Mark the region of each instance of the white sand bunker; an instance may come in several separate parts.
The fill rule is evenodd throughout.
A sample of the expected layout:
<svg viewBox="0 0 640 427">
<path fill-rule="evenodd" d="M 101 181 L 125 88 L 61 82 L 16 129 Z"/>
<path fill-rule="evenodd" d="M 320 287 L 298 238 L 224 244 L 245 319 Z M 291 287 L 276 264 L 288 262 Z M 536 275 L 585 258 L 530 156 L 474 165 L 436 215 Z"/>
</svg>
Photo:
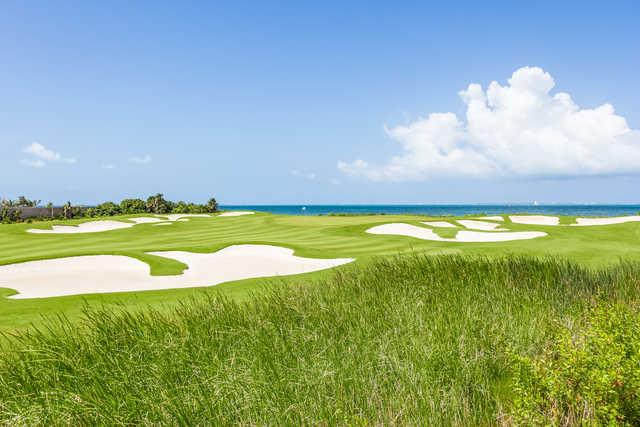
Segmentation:
<svg viewBox="0 0 640 427">
<path fill-rule="evenodd" d="M 457 233 L 455 238 L 442 238 L 430 229 L 402 223 L 392 223 L 372 227 L 365 232 L 372 234 L 406 236 L 426 240 L 452 242 L 499 242 L 530 239 L 547 236 L 547 233 L 541 232 L 487 232 L 462 230 Z"/>
<path fill-rule="evenodd" d="M 476 230 L 489 231 L 504 231 L 507 229 L 502 228 L 498 228 L 500 224 L 490 222 L 474 220 L 458 220 L 457 222 L 467 228 Z"/>
<path fill-rule="evenodd" d="M 156 217 L 160 217 L 167 218 L 168 221 L 180 221 L 184 219 L 196 217 L 211 218 L 211 215 L 205 214 L 161 214 L 163 215 L 157 214 Z"/>
<path fill-rule="evenodd" d="M 232 217 L 237 216 L 250 215 L 255 213 L 256 212 L 246 211 L 233 211 L 229 212 L 225 212 L 218 215 L 220 217 Z"/>
<path fill-rule="evenodd" d="M 133 227 L 134 225 L 151 223 L 153 225 L 167 225 L 175 221 L 188 221 L 187 217 L 200 217 L 213 218 L 207 214 L 168 214 L 166 215 L 157 215 L 154 217 L 141 217 L 127 218 L 131 223 L 122 222 L 122 221 L 107 220 L 91 221 L 80 224 L 76 226 L 62 225 L 54 225 L 49 229 L 28 229 L 26 232 L 40 234 L 64 234 L 87 233 L 101 232 L 114 230 Z"/>
<path fill-rule="evenodd" d="M 421 222 L 424 224 L 432 227 L 445 228 L 457 228 L 457 226 L 449 222 L 443 221 L 427 221 L 425 222 Z"/>
<path fill-rule="evenodd" d="M 559 225 L 559 217 L 555 216 L 535 215 L 517 215 L 513 216 L 509 216 L 510 220 L 514 223 L 520 224 L 535 225 L 550 225 L 554 226 Z"/>
<path fill-rule="evenodd" d="M 627 216 L 623 217 L 617 217 L 595 218 L 576 218 L 576 223 L 570 225 L 575 226 L 589 226 L 606 225 L 619 224 L 629 222 L 636 222 L 640 221 L 640 216 Z"/>
<path fill-rule="evenodd" d="M 476 219 L 483 220 L 498 221 L 502 221 L 504 220 L 502 216 L 483 216 L 485 217 L 480 217 Z"/>
<path fill-rule="evenodd" d="M 213 253 L 203 254 L 179 251 L 167 252 L 155 252 L 151 254 L 181 261 L 190 267 L 181 275 L 173 276 L 151 276 L 149 267 L 146 263 L 130 257 L 108 255 L 84 256 L 29 262 L 0 266 L 0 287 L 15 289 L 19 293 L 9 298 L 21 299 L 49 297 L 82 294 L 153 290 L 210 286 L 230 281 L 252 278 L 298 274 L 336 267 L 354 261 L 350 258 L 336 259 L 317 259 L 294 256 L 292 250 L 280 247 L 264 245 L 235 245 Z"/>
<path fill-rule="evenodd" d="M 132 221 L 136 223 L 136 224 L 155 223 L 163 222 L 164 220 L 160 218 L 154 217 L 136 217 L 134 218 L 128 218 L 129 221 Z"/>
<path fill-rule="evenodd" d="M 107 220 L 102 220 L 98 221 L 92 221 L 79 224 L 77 226 L 67 225 L 54 225 L 49 229 L 28 229 L 26 232 L 38 234 L 66 234 L 87 233 L 102 232 L 133 227 L 136 223 L 127 223 L 119 221 Z"/>
</svg>

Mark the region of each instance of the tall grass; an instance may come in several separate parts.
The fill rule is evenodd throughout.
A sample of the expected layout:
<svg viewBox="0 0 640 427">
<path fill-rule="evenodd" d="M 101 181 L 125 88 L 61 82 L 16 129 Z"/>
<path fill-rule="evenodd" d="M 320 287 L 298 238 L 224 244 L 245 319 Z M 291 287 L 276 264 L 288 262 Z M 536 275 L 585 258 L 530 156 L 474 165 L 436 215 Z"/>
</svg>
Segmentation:
<svg viewBox="0 0 640 427">
<path fill-rule="evenodd" d="M 0 419 L 8 423 L 41 424 L 149 423 L 328 424 L 492 424 L 499 423 L 512 397 L 510 361 L 511 354 L 534 355 L 547 344 L 554 323 L 571 323 L 597 301 L 639 301 L 640 264 L 624 264 L 594 273 L 564 261 L 515 258 L 492 260 L 451 256 L 431 257 L 417 255 L 379 260 L 371 265 L 339 272 L 330 281 L 281 287 L 267 295 L 257 296 L 250 303 L 240 304 L 221 298 L 186 302 L 172 312 L 118 313 L 103 311 L 88 311 L 81 325 L 61 321 L 48 330 L 12 337 L 12 347 L 0 355 Z"/>
</svg>

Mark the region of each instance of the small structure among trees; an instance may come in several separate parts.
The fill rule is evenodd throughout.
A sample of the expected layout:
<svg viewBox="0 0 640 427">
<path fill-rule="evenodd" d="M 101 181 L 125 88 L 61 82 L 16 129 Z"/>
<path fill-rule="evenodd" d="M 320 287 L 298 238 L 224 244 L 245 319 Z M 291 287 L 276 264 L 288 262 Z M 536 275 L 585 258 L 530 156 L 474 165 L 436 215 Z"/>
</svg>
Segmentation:
<svg viewBox="0 0 640 427">
<path fill-rule="evenodd" d="M 4 199 L 0 200 L 0 222 L 6 223 L 27 220 L 34 218 L 63 218 L 112 216 L 124 214 L 136 214 L 149 213 L 158 214 L 181 213 L 215 213 L 218 209 L 218 204 L 215 198 L 210 198 L 206 204 L 200 204 L 181 201 L 175 202 L 165 199 L 161 192 L 148 197 L 146 201 L 138 198 L 124 199 L 117 204 L 111 201 L 107 201 L 92 207 L 73 206 L 70 201 L 59 207 L 54 207 L 52 203 L 40 207 L 41 200 L 31 200 L 21 195 L 17 200 Z"/>
</svg>

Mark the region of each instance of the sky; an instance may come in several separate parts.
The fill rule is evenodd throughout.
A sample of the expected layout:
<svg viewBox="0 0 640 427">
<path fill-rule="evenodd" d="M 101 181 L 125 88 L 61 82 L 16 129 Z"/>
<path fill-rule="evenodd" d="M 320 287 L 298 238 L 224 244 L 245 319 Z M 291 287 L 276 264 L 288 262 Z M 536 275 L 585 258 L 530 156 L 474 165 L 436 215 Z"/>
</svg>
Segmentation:
<svg viewBox="0 0 640 427">
<path fill-rule="evenodd" d="M 510 203 L 640 203 L 640 195 L 640 1 L 435 2 L 345 1 L 237 1 L 229 2 L 123 2 L 6 1 L 0 14 L 0 197 L 25 196 L 45 201 L 89 204 L 161 192 L 173 200 L 205 201 L 213 195 L 223 204 Z"/>
</svg>

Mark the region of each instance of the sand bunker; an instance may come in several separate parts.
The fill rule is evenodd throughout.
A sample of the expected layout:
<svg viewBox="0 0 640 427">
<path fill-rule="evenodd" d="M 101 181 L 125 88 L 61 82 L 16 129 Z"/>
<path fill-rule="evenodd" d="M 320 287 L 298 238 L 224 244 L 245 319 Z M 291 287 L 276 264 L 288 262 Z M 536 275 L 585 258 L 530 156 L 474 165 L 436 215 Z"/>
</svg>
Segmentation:
<svg viewBox="0 0 640 427">
<path fill-rule="evenodd" d="M 119 221 L 106 220 L 100 221 L 92 221 L 80 224 L 78 226 L 58 225 L 51 226 L 51 229 L 28 229 L 27 232 L 41 234 L 64 234 L 87 233 L 110 231 L 125 228 L 129 228 L 135 225 L 140 224 L 152 223 L 154 225 L 167 225 L 176 221 L 180 222 L 189 221 L 189 218 L 197 217 L 200 218 L 214 218 L 208 214 L 166 214 L 162 215 L 158 214 L 153 217 L 141 217 L 127 218 L 133 223 L 127 223 Z M 237 216 L 253 214 L 255 212 L 236 211 L 238 212 L 227 212 L 218 216 Z"/>
<path fill-rule="evenodd" d="M 80 224 L 76 226 L 62 225 L 54 225 L 49 229 L 28 229 L 26 232 L 40 234 L 64 234 L 87 233 L 101 232 L 133 227 L 134 225 L 150 223 L 154 225 L 167 225 L 175 221 L 188 221 L 187 217 L 201 217 L 212 218 L 207 214 L 169 214 L 165 215 L 157 215 L 154 217 L 141 217 L 127 218 L 131 223 L 109 220 L 91 221 Z"/>
<path fill-rule="evenodd" d="M 163 219 L 155 217 L 138 217 L 134 218 L 128 218 L 129 221 L 133 221 L 137 224 L 154 223 L 158 223 L 164 221 Z"/>
<path fill-rule="evenodd" d="M 473 220 L 458 220 L 457 222 L 467 228 L 472 229 L 486 231 L 504 231 L 507 229 L 501 228 L 497 228 L 501 225 L 495 223 L 483 221 Z"/>
<path fill-rule="evenodd" d="M 183 219 L 187 218 L 198 217 L 211 218 L 211 215 L 205 214 L 162 214 L 164 215 L 157 214 L 156 217 L 160 217 L 167 218 L 168 221 L 180 221 Z"/>
<path fill-rule="evenodd" d="M 520 224 L 535 225 L 552 225 L 554 226 L 559 225 L 559 217 L 555 216 L 533 215 L 518 215 L 514 216 L 509 216 L 510 220 L 514 223 Z"/>
<path fill-rule="evenodd" d="M 427 228 L 414 226 L 412 225 L 401 223 L 390 223 L 372 227 L 365 231 L 370 234 L 391 235 L 396 235 L 413 237 L 425 240 L 440 241 L 446 241 L 446 239 L 440 237 L 432 230 Z"/>
<path fill-rule="evenodd" d="M 311 272 L 335 267 L 354 261 L 350 258 L 336 259 L 317 259 L 294 256 L 291 249 L 265 245 L 235 245 L 213 253 L 205 254 L 178 251 L 166 252 L 154 252 L 150 254 L 182 261 L 190 267 L 181 275 L 173 276 L 151 276 L 149 267 L 146 263 L 130 257 L 109 255 L 84 256 L 29 262 L 0 266 L 0 287 L 15 289 L 19 294 L 9 297 L 17 299 L 36 298 L 93 293 L 103 293 L 152 290 L 209 286 L 231 281 L 252 278 L 297 274 Z"/>
<path fill-rule="evenodd" d="M 618 217 L 596 218 L 576 218 L 576 223 L 570 225 L 575 226 L 587 226 L 606 225 L 619 224 L 629 222 L 636 222 L 640 221 L 640 216 L 627 216 L 623 217 Z"/>
<path fill-rule="evenodd" d="M 483 220 L 498 221 L 502 221 L 504 220 L 502 216 L 483 216 L 485 217 L 480 217 L 476 219 Z"/>
<path fill-rule="evenodd" d="M 250 215 L 255 213 L 256 212 L 246 211 L 233 211 L 229 212 L 225 212 L 218 215 L 220 217 L 232 217 L 237 216 Z"/>
<path fill-rule="evenodd" d="M 447 228 L 457 228 L 457 226 L 451 223 L 444 221 L 428 221 L 426 222 L 421 222 L 424 224 L 432 227 Z"/>
<path fill-rule="evenodd" d="M 136 223 L 127 223 L 119 221 L 105 220 L 98 221 L 92 221 L 79 224 L 77 226 L 65 225 L 54 225 L 49 229 L 28 229 L 26 232 L 38 234 L 65 234 L 88 233 L 102 232 L 133 227 Z"/>
<path fill-rule="evenodd" d="M 487 232 L 462 230 L 457 233 L 455 238 L 442 238 L 430 229 L 402 223 L 391 223 L 372 227 L 365 232 L 372 234 L 407 236 L 425 240 L 451 242 L 498 242 L 518 240 L 523 240 L 546 236 L 547 234 L 543 232 Z"/>
</svg>

